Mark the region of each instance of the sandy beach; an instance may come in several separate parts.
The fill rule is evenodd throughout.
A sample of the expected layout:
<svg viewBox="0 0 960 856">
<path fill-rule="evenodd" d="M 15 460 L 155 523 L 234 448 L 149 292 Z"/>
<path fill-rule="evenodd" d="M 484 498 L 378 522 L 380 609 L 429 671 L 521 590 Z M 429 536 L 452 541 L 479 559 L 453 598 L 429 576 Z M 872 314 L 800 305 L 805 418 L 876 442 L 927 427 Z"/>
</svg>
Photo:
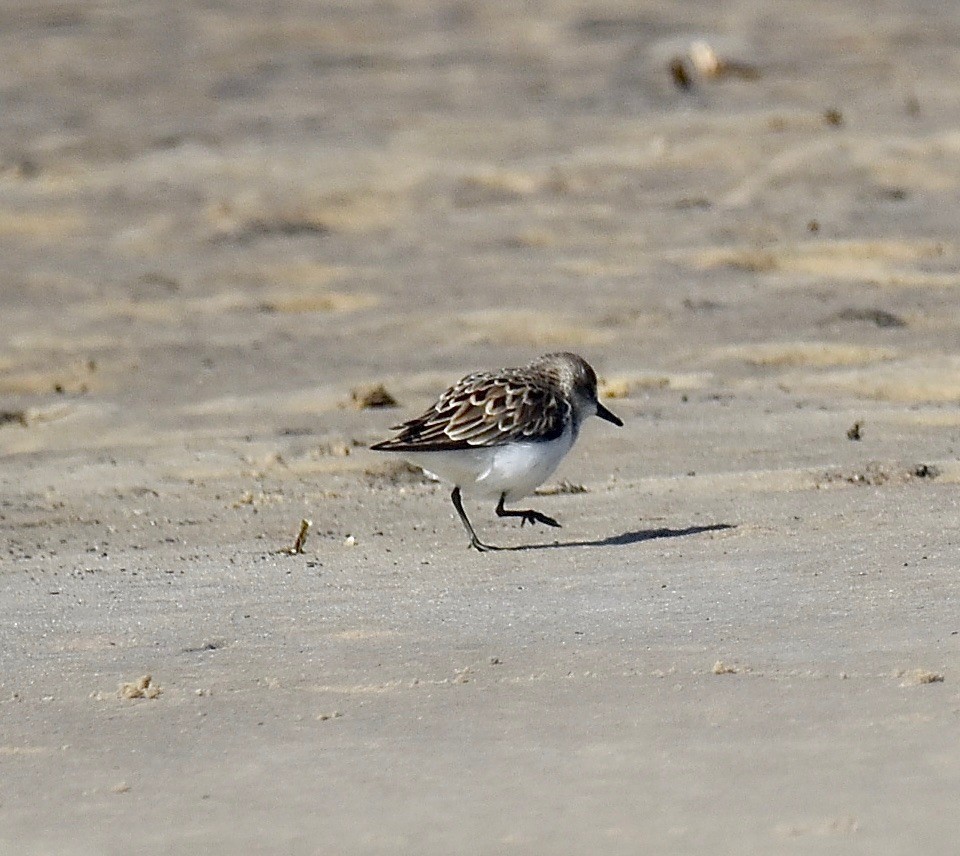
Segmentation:
<svg viewBox="0 0 960 856">
<path fill-rule="evenodd" d="M 254 2 L 143 3 L 7 0 L 0 5 L 0 637 L 0 853 L 20 856 L 146 854 L 838 854 L 956 854 L 960 784 L 960 460 L 960 6 L 950 2 L 538 2 Z M 622 430 L 595 419 L 533 505 L 564 528 L 521 527 L 468 500 L 468 512 L 485 539 L 517 550 L 470 552 L 445 487 L 368 447 L 469 371 L 521 364 L 555 349 L 579 352 L 595 366 Z M 291 550 L 303 519 L 312 522 L 300 553 Z"/>
</svg>

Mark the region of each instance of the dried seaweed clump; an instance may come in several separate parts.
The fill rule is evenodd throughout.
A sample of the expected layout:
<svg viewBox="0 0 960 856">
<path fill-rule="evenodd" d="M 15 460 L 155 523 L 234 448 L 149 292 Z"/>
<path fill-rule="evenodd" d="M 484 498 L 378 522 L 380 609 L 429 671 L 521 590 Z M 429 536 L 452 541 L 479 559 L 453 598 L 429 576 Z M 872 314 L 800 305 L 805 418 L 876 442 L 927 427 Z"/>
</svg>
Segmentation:
<svg viewBox="0 0 960 856">
<path fill-rule="evenodd" d="M 398 403 L 391 393 L 381 384 L 371 385 L 358 387 L 351 390 L 351 399 L 355 407 L 359 409 L 380 408 L 390 408 L 397 407 Z"/>
<path fill-rule="evenodd" d="M 121 683 L 118 688 L 118 697 L 122 699 L 156 699 L 162 692 L 161 687 L 153 682 L 151 675 L 144 675 L 134 682 L 129 682 Z"/>
</svg>

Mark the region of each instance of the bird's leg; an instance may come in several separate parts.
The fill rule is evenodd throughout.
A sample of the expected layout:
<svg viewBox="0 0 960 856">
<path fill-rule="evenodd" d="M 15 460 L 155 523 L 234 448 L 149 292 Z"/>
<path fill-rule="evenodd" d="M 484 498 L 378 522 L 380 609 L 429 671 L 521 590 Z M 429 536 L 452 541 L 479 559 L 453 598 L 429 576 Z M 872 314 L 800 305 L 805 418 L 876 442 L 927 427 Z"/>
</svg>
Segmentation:
<svg viewBox="0 0 960 856">
<path fill-rule="evenodd" d="M 498 517 L 518 517 L 522 518 L 521 527 L 528 522 L 532 524 L 537 523 L 541 523 L 558 528 L 562 525 L 554 519 L 537 511 L 531 509 L 521 510 L 507 510 L 504 508 L 505 494 L 501 494 L 500 499 L 496 508 L 496 513 Z"/>
<path fill-rule="evenodd" d="M 470 536 L 470 546 L 481 552 L 501 549 L 501 548 L 481 542 L 478 537 L 463 508 L 460 489 L 458 486 L 453 489 L 451 496 L 452 501 L 462 523 Z"/>
</svg>

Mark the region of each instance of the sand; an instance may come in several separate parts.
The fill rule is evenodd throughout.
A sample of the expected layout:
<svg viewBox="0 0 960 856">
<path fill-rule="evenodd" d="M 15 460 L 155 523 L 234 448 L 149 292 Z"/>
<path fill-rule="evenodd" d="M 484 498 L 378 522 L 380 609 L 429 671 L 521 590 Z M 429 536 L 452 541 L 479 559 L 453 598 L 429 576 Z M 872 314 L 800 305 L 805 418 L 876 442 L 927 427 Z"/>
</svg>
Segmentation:
<svg viewBox="0 0 960 856">
<path fill-rule="evenodd" d="M 0 852 L 15 854 L 585 854 L 956 853 L 960 778 L 960 603 L 957 596 L 960 400 L 960 7 L 951 2 L 497 3 L 130 3 L 21 0 L 0 5 L 0 244 Z M 597 367 L 623 430 L 595 420 L 535 507 L 563 522 L 563 530 L 521 528 L 468 501 L 480 537 L 518 550 L 471 553 L 445 489 L 365 448 L 465 372 L 526 361 L 553 349 L 578 350 Z M 707 42 L 729 71 L 715 76 L 689 59 L 694 42 Z"/>
</svg>

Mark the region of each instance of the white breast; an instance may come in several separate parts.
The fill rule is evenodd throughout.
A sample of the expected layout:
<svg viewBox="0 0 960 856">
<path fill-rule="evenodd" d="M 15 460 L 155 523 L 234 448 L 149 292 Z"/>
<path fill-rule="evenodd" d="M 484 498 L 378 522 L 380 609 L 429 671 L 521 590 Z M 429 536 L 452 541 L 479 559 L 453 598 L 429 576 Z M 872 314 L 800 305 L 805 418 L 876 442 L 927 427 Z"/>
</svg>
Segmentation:
<svg viewBox="0 0 960 856">
<path fill-rule="evenodd" d="M 519 499 L 530 494 L 551 475 L 572 446 L 575 438 L 573 431 L 569 428 L 558 439 L 546 442 L 517 442 L 508 445 L 439 452 L 402 453 L 404 458 L 443 480 L 459 486 L 464 494 L 498 499 L 504 493 L 508 501 Z"/>
</svg>

